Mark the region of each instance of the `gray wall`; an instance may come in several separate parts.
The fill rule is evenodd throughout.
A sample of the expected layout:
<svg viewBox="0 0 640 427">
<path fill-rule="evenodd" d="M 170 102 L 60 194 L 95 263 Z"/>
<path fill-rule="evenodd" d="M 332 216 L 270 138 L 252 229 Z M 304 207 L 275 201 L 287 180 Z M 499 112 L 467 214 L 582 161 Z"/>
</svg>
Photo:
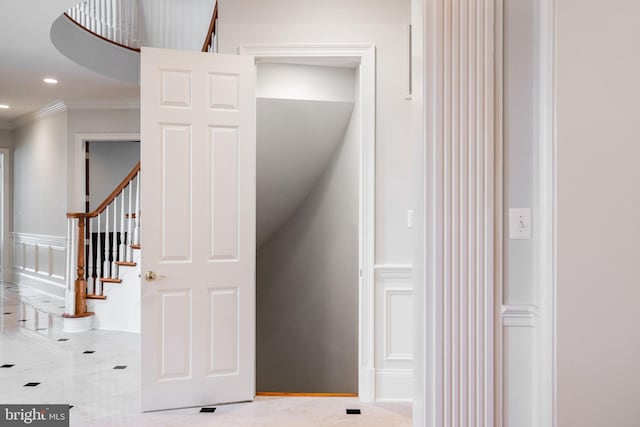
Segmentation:
<svg viewBox="0 0 640 427">
<path fill-rule="evenodd" d="M 537 27 L 538 2 L 534 0 L 506 0 L 504 4 L 504 148 L 504 264 L 505 268 L 503 304 L 534 304 L 536 297 L 535 293 L 534 268 L 535 242 L 538 236 L 538 222 L 539 216 L 535 184 L 537 161 L 537 78 L 538 74 Z M 509 240 L 508 208 L 532 208 L 532 240 Z"/>
<path fill-rule="evenodd" d="M 328 167 L 308 196 L 284 226 L 257 251 L 257 391 L 313 392 L 358 392 L 358 386 L 358 187 L 359 115 L 356 108 L 346 131 L 344 141 L 337 149 Z"/>
<path fill-rule="evenodd" d="M 557 82 L 557 310 L 557 359 L 558 427 L 638 426 L 640 422 L 640 309 L 640 227 L 637 220 L 640 216 L 640 139 L 638 129 L 640 89 L 640 28 L 638 21 L 640 2 L 632 0 L 589 1 L 576 0 L 557 0 Z"/>
<path fill-rule="evenodd" d="M 140 143 L 136 141 L 129 142 L 90 142 L 89 170 L 90 172 L 90 210 L 95 209 L 114 189 L 127 175 L 133 168 L 140 159 Z"/>
</svg>

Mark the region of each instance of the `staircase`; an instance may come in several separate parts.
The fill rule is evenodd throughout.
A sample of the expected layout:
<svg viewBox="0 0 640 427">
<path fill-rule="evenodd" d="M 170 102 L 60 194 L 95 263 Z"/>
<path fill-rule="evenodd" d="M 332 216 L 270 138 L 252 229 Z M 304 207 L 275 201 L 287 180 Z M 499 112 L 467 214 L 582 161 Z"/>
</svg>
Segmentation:
<svg viewBox="0 0 640 427">
<path fill-rule="evenodd" d="M 94 211 L 86 213 L 68 213 L 67 254 L 67 286 L 64 318 L 77 320 L 65 320 L 65 329 L 70 331 L 78 329 L 84 330 L 94 328 L 124 330 L 135 332 L 139 330 L 140 290 L 140 165 L 139 162 L 117 187 Z M 106 305 L 107 299 L 111 300 L 110 305 Z"/>
<path fill-rule="evenodd" d="M 86 213 L 68 212 L 66 276 L 67 280 L 64 320 L 64 330 L 69 332 L 87 330 L 94 328 L 140 331 L 140 163 L 131 172 L 95 211 Z M 216 0 L 202 0 L 187 4 L 177 0 L 84 0 L 68 10 L 54 22 L 51 31 L 52 43 L 66 56 L 73 61 L 109 77 L 133 83 L 139 83 L 139 54 L 141 46 L 194 50 L 205 52 L 217 52 L 218 5 Z M 85 55 L 87 51 L 99 52 L 99 55 Z M 185 16 L 191 25 L 183 26 Z M 183 29 L 175 33 L 173 26 Z M 162 23 L 165 27 L 157 28 L 157 23 Z"/>
</svg>

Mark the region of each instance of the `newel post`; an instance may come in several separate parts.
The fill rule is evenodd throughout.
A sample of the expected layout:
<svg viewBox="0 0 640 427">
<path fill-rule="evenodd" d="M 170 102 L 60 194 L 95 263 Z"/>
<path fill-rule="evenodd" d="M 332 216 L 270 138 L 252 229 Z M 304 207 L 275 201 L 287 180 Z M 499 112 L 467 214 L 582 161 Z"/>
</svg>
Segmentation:
<svg viewBox="0 0 640 427">
<path fill-rule="evenodd" d="M 86 217 L 82 217 L 78 218 L 78 232 L 77 236 L 78 240 L 77 245 L 78 250 L 77 253 L 77 276 L 75 282 L 75 299 L 76 315 L 82 316 L 87 312 L 86 299 L 86 284 L 87 286 L 85 275 L 85 229 Z"/>
<path fill-rule="evenodd" d="M 68 213 L 66 217 L 72 220 L 77 220 L 78 225 L 76 242 L 68 241 L 71 245 L 75 246 L 76 250 L 69 248 L 70 253 L 70 257 L 76 256 L 76 271 L 69 270 L 69 281 L 75 273 L 75 279 L 73 283 L 74 299 L 73 303 L 74 307 L 74 314 L 66 313 L 62 317 L 71 318 L 77 318 L 90 316 L 94 313 L 87 312 L 86 295 L 86 289 L 87 283 L 85 275 L 85 229 L 87 221 L 87 214 L 83 213 Z"/>
</svg>

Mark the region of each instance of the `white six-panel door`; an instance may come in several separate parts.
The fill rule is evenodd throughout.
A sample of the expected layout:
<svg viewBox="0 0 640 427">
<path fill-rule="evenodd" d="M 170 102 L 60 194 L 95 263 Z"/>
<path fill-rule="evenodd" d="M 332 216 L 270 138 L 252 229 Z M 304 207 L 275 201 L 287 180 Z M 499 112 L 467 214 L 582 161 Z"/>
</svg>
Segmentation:
<svg viewBox="0 0 640 427">
<path fill-rule="evenodd" d="M 253 57 L 144 48 L 141 54 L 141 201 L 142 231 L 141 406 L 144 411 L 252 400 L 255 394 L 255 69 Z"/>
</svg>

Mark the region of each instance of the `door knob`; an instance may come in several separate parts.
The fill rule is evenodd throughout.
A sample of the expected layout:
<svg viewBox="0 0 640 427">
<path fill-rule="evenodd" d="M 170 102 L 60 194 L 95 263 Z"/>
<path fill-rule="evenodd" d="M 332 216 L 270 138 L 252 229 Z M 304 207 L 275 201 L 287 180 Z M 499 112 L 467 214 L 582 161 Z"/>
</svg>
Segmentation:
<svg viewBox="0 0 640 427">
<path fill-rule="evenodd" d="M 157 277 L 155 272 L 151 271 L 147 271 L 146 273 L 145 271 L 145 280 L 150 281 L 157 279 L 155 278 Z"/>
</svg>

